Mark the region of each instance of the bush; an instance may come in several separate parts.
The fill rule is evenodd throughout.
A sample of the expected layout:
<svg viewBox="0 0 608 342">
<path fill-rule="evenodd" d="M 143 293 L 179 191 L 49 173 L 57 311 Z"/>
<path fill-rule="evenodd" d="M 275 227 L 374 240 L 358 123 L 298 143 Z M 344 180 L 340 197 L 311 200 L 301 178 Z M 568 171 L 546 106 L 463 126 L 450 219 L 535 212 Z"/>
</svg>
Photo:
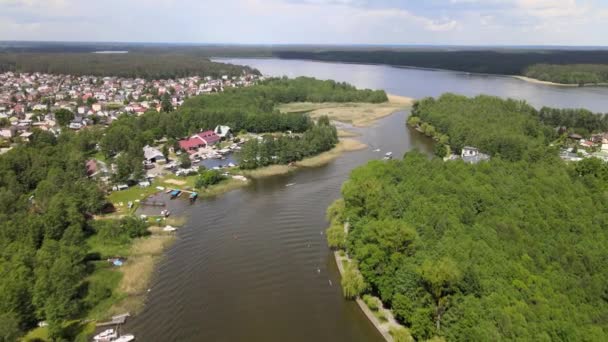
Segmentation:
<svg viewBox="0 0 608 342">
<path fill-rule="evenodd" d="M 212 185 L 214 185 L 220 182 L 226 178 L 218 171 L 216 170 L 206 170 L 201 173 L 195 184 L 196 189 L 197 188 L 206 188 Z"/>
<path fill-rule="evenodd" d="M 393 337 L 394 342 L 414 342 L 414 340 L 409 330 L 405 328 L 392 326 L 389 330 L 389 334 Z"/>
<path fill-rule="evenodd" d="M 363 300 L 368 307 L 373 311 L 378 311 L 379 307 L 379 303 L 378 299 L 370 295 L 364 295 L 363 298 Z"/>
<path fill-rule="evenodd" d="M 342 225 L 338 224 L 334 224 L 327 229 L 326 232 L 328 246 L 333 249 L 341 249 L 345 248 L 346 244 L 346 234 Z"/>
</svg>

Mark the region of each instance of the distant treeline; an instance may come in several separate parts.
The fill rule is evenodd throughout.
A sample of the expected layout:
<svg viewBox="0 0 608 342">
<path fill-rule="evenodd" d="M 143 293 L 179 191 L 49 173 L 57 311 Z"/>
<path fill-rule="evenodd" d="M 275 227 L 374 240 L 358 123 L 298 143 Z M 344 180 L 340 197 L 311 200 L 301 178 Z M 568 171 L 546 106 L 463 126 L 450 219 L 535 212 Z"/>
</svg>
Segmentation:
<svg viewBox="0 0 608 342">
<path fill-rule="evenodd" d="M 581 64 L 565 65 L 543 64 L 537 64 L 526 69 L 524 73 L 525 76 L 545 81 L 566 84 L 591 85 L 595 84 L 608 83 L 608 65 L 604 64 Z"/>
<path fill-rule="evenodd" d="M 273 56 L 288 59 L 299 59 L 370 64 L 381 64 L 454 70 L 467 72 L 514 75 L 524 75 L 527 69 L 533 65 L 545 63 L 550 64 L 608 64 L 608 51 L 565 51 L 555 50 L 539 51 L 507 50 L 485 51 L 391 51 L 387 50 L 375 51 L 339 51 L 274 51 Z"/>
<path fill-rule="evenodd" d="M 206 58 L 190 54 L 156 53 L 138 53 L 110 54 L 82 53 L 0 53 L 0 72 L 12 71 L 17 72 L 39 72 L 55 74 L 86 75 L 104 76 L 135 77 L 150 79 L 162 79 L 183 77 L 196 75 L 218 77 L 224 75 L 234 76 L 241 75 L 244 71 L 252 73 L 260 73 L 248 67 L 212 62 Z"/>
</svg>

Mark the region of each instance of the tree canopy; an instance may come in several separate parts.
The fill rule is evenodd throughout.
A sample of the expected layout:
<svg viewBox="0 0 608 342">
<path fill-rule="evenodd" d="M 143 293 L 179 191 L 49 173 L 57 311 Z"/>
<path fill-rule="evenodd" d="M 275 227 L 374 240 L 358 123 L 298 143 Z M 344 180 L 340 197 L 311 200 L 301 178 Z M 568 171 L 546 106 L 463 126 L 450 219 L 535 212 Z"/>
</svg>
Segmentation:
<svg viewBox="0 0 608 342">
<path fill-rule="evenodd" d="M 417 339 L 425 339 L 435 335 L 445 336 L 448 340 L 471 340 L 476 341 L 509 339 L 532 340 L 605 340 L 608 336 L 608 326 L 602 318 L 608 313 L 607 287 L 608 271 L 604 258 L 608 251 L 608 203 L 605 198 L 606 184 L 606 165 L 602 166 L 603 180 L 597 176 L 598 172 L 580 172 L 556 159 L 532 163 L 524 161 L 511 162 L 498 159 L 476 165 L 430 159 L 416 152 L 411 152 L 401 161 L 383 162 L 375 161 L 354 171 L 342 190 L 345 206 L 343 215 L 350 221 L 351 230 L 347 238 L 347 249 L 357 262 L 366 282 L 391 307 L 398 318 L 409 327 Z"/>
<path fill-rule="evenodd" d="M 554 125 L 568 124 L 570 128 L 586 127 L 594 131 L 602 125 L 603 115 L 576 118 L 575 112 L 544 109 L 538 112 L 523 102 L 483 96 L 468 98 L 449 94 L 438 98 L 419 101 L 412 114 L 417 117 L 410 124 L 430 123 L 455 146 L 474 145 L 493 154 L 492 160 L 473 165 L 462 162 L 433 159 L 416 151 L 407 153 L 403 159 L 386 162 L 374 161 L 353 171 L 342 189 L 343 200 L 329 210 L 333 226 L 346 220 L 351 228 L 344 242 L 332 235 L 332 245 L 345 245 L 349 254 L 357 263 L 370 292 L 379 296 L 394 312 L 398 320 L 405 324 L 418 341 L 437 336 L 452 340 L 527 340 L 540 341 L 605 340 L 608 336 L 608 323 L 603 319 L 608 313 L 608 270 L 604 258 L 608 251 L 608 165 L 595 157 L 572 164 L 564 163 L 546 144 L 555 133 Z"/>
<path fill-rule="evenodd" d="M 549 64 L 536 64 L 527 68 L 524 73 L 525 76 L 545 81 L 566 84 L 590 85 L 604 83 L 608 83 L 608 65 L 604 64 L 569 64 L 565 65 Z"/>
</svg>

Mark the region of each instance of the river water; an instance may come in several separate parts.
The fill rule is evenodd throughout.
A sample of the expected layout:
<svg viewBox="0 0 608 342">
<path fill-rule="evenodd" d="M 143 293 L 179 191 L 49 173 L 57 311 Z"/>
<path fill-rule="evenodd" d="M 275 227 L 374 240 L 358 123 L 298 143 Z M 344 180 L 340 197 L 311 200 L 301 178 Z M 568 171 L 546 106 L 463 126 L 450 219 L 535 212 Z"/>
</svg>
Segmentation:
<svg viewBox="0 0 608 342">
<path fill-rule="evenodd" d="M 135 333 L 139 341 L 382 341 L 381 337 L 353 302 L 342 300 L 339 275 L 333 257 L 326 244 L 323 232 L 327 225 L 324 216 L 327 206 L 340 196 L 340 188 L 352 169 L 373 159 L 381 159 L 385 152 L 392 151 L 397 157 L 414 148 L 431 154 L 432 147 L 429 140 L 405 127 L 406 112 L 400 112 L 379 121 L 371 128 L 359 129 L 360 139 L 370 147 L 365 150 L 347 153 L 325 167 L 301 170 L 293 174 L 255 181 L 248 187 L 188 206 L 178 201 L 169 201 L 173 213 L 187 215 L 188 223 L 178 231 L 176 243 L 166 252 L 166 256 L 157 268 L 144 311 L 129 322 L 123 331 Z M 414 97 L 435 96 L 448 91 L 471 96 L 481 93 L 524 99 L 536 106 L 585 107 L 595 111 L 608 112 L 608 88 L 564 88 L 533 84 L 506 77 L 378 66 L 267 59 L 229 59 L 224 61 L 256 67 L 266 75 L 291 77 L 303 75 L 348 82 L 360 87 L 383 89 L 394 94 Z M 383 152 L 373 152 L 377 147 Z"/>
</svg>

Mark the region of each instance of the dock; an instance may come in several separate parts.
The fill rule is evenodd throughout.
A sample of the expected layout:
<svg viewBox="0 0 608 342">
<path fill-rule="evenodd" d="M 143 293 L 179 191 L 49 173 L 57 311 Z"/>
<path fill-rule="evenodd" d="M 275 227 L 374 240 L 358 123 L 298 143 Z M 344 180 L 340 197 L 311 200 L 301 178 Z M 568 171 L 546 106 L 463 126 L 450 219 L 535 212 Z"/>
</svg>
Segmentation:
<svg viewBox="0 0 608 342">
<path fill-rule="evenodd" d="M 145 201 L 141 201 L 140 204 L 146 206 L 166 206 L 166 203 L 161 201 L 157 201 L 143 200 Z"/>
<path fill-rule="evenodd" d="M 126 313 L 120 315 L 112 316 L 112 320 L 110 321 L 98 323 L 95 325 L 98 327 L 103 327 L 110 326 L 121 325 L 125 323 L 128 317 L 130 317 L 130 313 Z"/>
</svg>

